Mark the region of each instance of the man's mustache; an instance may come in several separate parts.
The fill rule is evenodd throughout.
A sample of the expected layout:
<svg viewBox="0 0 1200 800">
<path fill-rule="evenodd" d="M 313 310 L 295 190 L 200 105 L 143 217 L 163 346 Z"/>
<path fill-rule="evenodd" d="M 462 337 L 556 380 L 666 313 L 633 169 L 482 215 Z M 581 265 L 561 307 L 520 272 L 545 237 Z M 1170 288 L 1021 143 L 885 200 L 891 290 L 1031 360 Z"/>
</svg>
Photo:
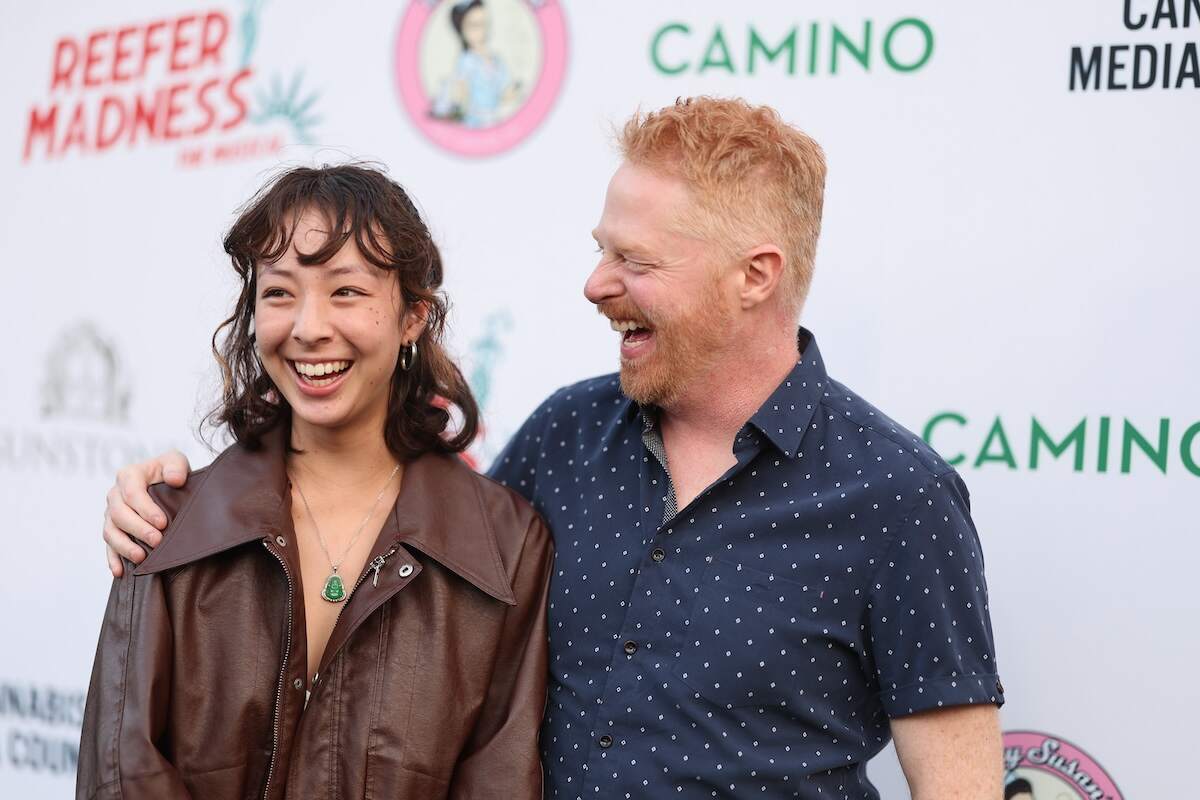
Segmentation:
<svg viewBox="0 0 1200 800">
<path fill-rule="evenodd" d="M 597 305 L 597 312 L 611 320 L 620 321 L 631 321 L 647 327 L 652 327 L 652 321 L 632 304 L 626 303 L 601 303 Z"/>
</svg>

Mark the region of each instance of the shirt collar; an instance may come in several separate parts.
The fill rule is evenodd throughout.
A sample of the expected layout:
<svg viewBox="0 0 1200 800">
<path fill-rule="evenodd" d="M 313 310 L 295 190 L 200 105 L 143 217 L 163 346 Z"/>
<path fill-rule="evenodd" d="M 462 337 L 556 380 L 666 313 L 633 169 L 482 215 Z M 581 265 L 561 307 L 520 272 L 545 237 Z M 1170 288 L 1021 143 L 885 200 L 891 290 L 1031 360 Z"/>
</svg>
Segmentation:
<svg viewBox="0 0 1200 800">
<path fill-rule="evenodd" d="M 239 443 L 224 451 L 208 468 L 192 476 L 181 491 L 186 497 L 167 529 L 162 543 L 134 570 L 139 575 L 164 571 L 248 542 L 285 533 L 293 535 L 285 457 L 286 425 L 265 434 L 260 447 L 254 451 Z M 508 604 L 515 604 L 515 597 L 501 561 L 491 518 L 485 509 L 477 477 L 458 457 L 429 453 L 407 462 L 398 498 L 379 535 L 388 536 L 421 551 L 489 595 Z"/>
<path fill-rule="evenodd" d="M 758 430 L 787 458 L 799 457 L 801 441 L 816 412 L 820 399 L 826 391 L 829 379 L 814 336 L 808 329 L 799 328 L 798 343 L 801 355 L 797 363 L 747 423 Z"/>
<path fill-rule="evenodd" d="M 826 392 L 829 378 L 814 335 L 807 328 L 799 327 L 797 335 L 798 349 L 802 355 L 793 368 L 744 426 L 756 429 L 786 457 L 795 458 L 800 455 L 800 443 L 816 412 L 820 399 Z M 652 406 L 642 406 L 626 397 L 624 413 L 628 419 L 636 413 L 644 429 L 658 424 L 659 408 Z"/>
</svg>

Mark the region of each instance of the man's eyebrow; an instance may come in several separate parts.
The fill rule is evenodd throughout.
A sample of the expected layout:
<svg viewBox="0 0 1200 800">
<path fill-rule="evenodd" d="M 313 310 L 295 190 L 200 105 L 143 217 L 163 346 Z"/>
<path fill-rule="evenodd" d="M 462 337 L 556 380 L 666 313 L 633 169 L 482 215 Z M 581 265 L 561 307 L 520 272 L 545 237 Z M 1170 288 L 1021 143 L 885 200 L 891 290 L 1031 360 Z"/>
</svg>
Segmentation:
<svg viewBox="0 0 1200 800">
<path fill-rule="evenodd" d="M 598 228 L 593 230 L 591 235 L 596 244 L 603 250 L 621 251 L 622 247 L 617 243 L 611 240 L 606 241 L 602 238 L 603 234 Z"/>
</svg>

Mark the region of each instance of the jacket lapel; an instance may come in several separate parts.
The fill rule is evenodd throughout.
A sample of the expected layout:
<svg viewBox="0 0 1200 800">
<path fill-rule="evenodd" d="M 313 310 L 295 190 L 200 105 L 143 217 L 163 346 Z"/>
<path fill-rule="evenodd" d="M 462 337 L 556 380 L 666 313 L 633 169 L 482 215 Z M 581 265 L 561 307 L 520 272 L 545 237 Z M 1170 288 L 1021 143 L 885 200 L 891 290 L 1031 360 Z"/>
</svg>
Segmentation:
<svg viewBox="0 0 1200 800">
<path fill-rule="evenodd" d="M 180 492 L 188 496 L 165 531 L 163 540 L 134 571 L 135 575 L 145 575 L 168 570 L 264 537 L 273 537 L 292 530 L 289 507 L 284 452 L 284 438 L 278 430 L 263 437 L 261 447 L 255 450 L 236 444 L 225 450 L 206 468 L 191 474 L 187 487 L 177 490 L 161 485 L 151 488 L 155 492 Z"/>
<path fill-rule="evenodd" d="M 418 578 L 424 568 L 412 549 L 437 562 L 489 596 L 512 606 L 517 602 L 501 560 L 490 516 L 486 511 L 478 482 L 485 479 L 473 473 L 458 457 L 428 453 L 407 464 L 397 501 L 379 534 L 364 572 L 356 579 L 356 587 L 336 623 L 325 648 L 316 674 L 321 674 L 358 627 L 382 605 Z"/>
<path fill-rule="evenodd" d="M 321 670 L 364 620 L 390 598 L 419 577 L 423 567 L 414 550 L 434 560 L 492 598 L 512 606 L 517 602 L 500 555 L 492 520 L 479 485 L 485 480 L 455 456 L 429 453 L 407 463 L 399 495 L 378 536 L 365 570 L 353 584 L 370 591 L 354 591 L 337 622 L 323 654 Z M 165 531 L 163 542 L 133 571 L 137 575 L 157 574 L 259 539 L 294 535 L 286 467 L 286 428 L 268 433 L 257 450 L 236 443 L 219 455 L 210 466 L 193 474 L 184 488 L 177 490 L 160 485 L 153 488 L 156 493 L 181 491 L 187 497 Z"/>
</svg>

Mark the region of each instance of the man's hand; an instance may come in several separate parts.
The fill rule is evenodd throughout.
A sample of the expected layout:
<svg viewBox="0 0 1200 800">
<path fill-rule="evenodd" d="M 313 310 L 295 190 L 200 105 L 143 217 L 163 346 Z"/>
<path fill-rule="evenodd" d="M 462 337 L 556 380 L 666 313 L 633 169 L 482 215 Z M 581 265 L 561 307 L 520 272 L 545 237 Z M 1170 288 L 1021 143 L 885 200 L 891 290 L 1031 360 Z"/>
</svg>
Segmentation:
<svg viewBox="0 0 1200 800">
<path fill-rule="evenodd" d="M 956 800 L 998 800 L 1003 797 L 1003 767 L 1002 738 L 997 707 L 990 705 L 971 705 L 932 710 L 890 720 L 898 758 L 908 782 L 913 800 L 952 798 Z"/>
<path fill-rule="evenodd" d="M 104 517 L 103 538 L 106 544 L 108 565 L 115 578 L 123 575 L 122 557 L 139 564 L 147 555 L 134 539 L 153 547 L 162 541 L 161 531 L 168 525 L 166 515 L 153 501 L 147 491 L 150 484 L 162 482 L 177 488 L 183 486 L 191 469 L 187 458 L 178 450 L 171 450 L 147 461 L 126 466 L 118 471 L 115 484 L 109 489 Z"/>
</svg>

